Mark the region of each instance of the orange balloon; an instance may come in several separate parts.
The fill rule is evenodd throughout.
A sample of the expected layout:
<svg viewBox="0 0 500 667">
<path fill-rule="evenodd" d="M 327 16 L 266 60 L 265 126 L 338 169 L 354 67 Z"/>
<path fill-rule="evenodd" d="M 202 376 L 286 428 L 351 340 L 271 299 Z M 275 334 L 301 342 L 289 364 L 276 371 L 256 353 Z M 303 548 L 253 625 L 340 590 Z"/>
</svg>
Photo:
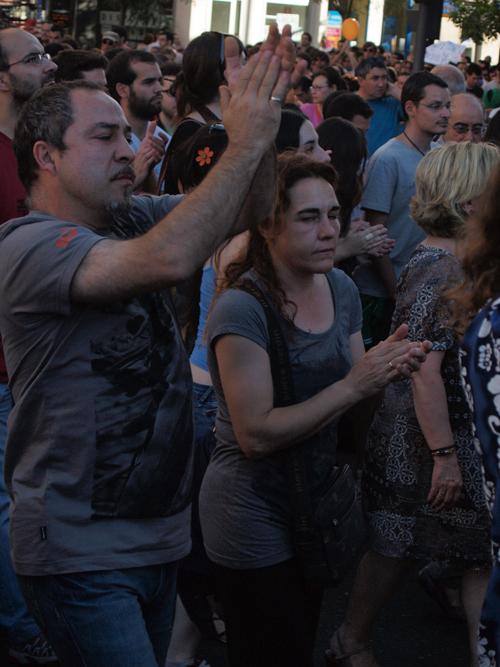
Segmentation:
<svg viewBox="0 0 500 667">
<path fill-rule="evenodd" d="M 348 40 L 353 40 L 357 38 L 359 33 L 359 24 L 357 20 L 353 18 L 348 18 L 343 21 L 342 26 L 342 33 L 344 37 Z"/>
</svg>

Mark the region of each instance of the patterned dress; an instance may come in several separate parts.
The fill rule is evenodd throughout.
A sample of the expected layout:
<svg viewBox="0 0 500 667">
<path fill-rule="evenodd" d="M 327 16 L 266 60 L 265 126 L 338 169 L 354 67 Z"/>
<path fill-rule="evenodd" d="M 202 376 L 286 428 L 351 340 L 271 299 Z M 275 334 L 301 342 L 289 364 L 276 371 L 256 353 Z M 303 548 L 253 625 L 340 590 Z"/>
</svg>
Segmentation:
<svg viewBox="0 0 500 667">
<path fill-rule="evenodd" d="M 363 488 L 371 535 L 371 546 L 376 552 L 391 557 L 446 561 L 450 569 L 458 574 L 469 568 L 481 567 L 490 562 L 489 519 L 483 493 L 480 460 L 473 444 L 471 417 L 461 385 L 457 344 L 448 326 L 449 310 L 441 293 L 460 280 L 460 265 L 454 256 L 439 248 L 418 246 L 404 270 L 398 284 L 398 294 L 392 324 L 393 331 L 402 323 L 408 323 L 410 340 L 421 341 L 427 339 L 433 342 L 433 351 L 444 351 L 441 373 L 446 392 L 450 422 L 463 480 L 463 491 L 459 502 L 450 509 L 438 511 L 432 508 L 426 500 L 431 486 L 433 460 L 415 414 L 411 380 L 404 379 L 388 386 L 369 433 Z"/>
<path fill-rule="evenodd" d="M 481 667 L 500 667 L 500 297 L 486 306 L 473 321 L 464 338 L 460 358 L 464 388 L 474 415 L 476 443 L 482 454 L 484 481 L 486 498 L 492 517 L 492 542 L 494 561 L 494 566 L 482 612 L 480 633 L 479 656 Z"/>
</svg>

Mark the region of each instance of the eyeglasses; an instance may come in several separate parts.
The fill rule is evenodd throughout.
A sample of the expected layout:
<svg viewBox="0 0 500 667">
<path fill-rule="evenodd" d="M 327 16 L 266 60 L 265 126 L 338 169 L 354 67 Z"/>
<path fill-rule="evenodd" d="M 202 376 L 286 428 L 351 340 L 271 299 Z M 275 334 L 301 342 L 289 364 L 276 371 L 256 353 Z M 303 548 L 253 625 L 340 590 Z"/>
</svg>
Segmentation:
<svg viewBox="0 0 500 667">
<path fill-rule="evenodd" d="M 445 108 L 450 111 L 451 105 L 450 101 L 446 103 L 436 102 L 430 104 L 426 104 L 422 102 L 421 104 L 432 111 L 439 111 Z"/>
<path fill-rule="evenodd" d="M 23 58 L 7 65 L 4 69 L 8 69 L 13 66 L 19 64 L 34 65 L 38 65 L 45 61 L 51 61 L 51 56 L 47 53 L 35 52 L 27 55 Z"/>
<path fill-rule="evenodd" d="M 114 45 L 115 43 L 114 41 L 106 38 L 105 38 L 101 40 L 102 45 L 103 44 L 110 45 Z"/>
<path fill-rule="evenodd" d="M 311 87 L 314 90 L 320 90 L 324 88 L 328 88 L 330 86 L 327 84 L 320 85 L 314 84 L 312 84 Z"/>
<path fill-rule="evenodd" d="M 484 124 L 475 124 L 457 123 L 452 126 L 452 128 L 455 132 L 460 135 L 465 135 L 470 131 L 473 135 L 477 136 L 481 136 L 484 131 Z"/>
</svg>

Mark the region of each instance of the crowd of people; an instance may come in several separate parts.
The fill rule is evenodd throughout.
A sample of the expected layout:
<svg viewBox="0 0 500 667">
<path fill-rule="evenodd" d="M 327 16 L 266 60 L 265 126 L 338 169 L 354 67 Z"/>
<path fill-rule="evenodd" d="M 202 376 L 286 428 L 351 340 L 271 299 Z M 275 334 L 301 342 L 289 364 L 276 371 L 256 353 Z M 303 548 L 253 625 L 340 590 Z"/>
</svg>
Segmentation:
<svg viewBox="0 0 500 667">
<path fill-rule="evenodd" d="M 500 237 L 500 65 L 466 60 L 416 71 L 410 58 L 366 42 L 362 49 L 345 42 L 329 52 L 314 47 L 307 32 L 294 44 L 288 25 L 281 35 L 274 24 L 261 44 L 246 46 L 235 36 L 206 31 L 183 48 L 174 34 L 162 29 L 132 47 L 122 26 L 103 32 L 100 48 L 83 48 L 59 26 L 28 21 L 25 27 L 0 29 L 0 594 L 0 627 L 10 658 L 22 664 L 59 664 L 63 667 L 210 667 L 199 651 L 200 637 L 225 643 L 230 667 L 311 667 L 324 587 L 308 577 L 302 513 L 313 517 L 347 460 L 368 528 L 343 622 L 325 647 L 325 663 L 339 667 L 376 667 L 371 638 L 380 610 L 412 573 L 444 609 L 467 622 L 471 667 L 498 667 L 500 659 L 500 439 Z"/>
</svg>

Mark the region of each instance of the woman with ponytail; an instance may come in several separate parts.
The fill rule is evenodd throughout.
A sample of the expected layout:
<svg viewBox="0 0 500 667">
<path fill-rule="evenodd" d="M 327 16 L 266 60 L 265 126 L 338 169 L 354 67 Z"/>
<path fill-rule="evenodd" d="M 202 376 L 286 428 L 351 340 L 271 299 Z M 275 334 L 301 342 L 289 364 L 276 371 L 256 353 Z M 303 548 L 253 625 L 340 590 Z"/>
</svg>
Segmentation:
<svg viewBox="0 0 500 667">
<path fill-rule="evenodd" d="M 182 69 L 173 85 L 177 103 L 177 114 L 179 122 L 170 141 L 162 168 L 159 189 L 159 193 L 179 194 L 179 187 L 172 168 L 172 159 L 175 153 L 181 149 L 183 144 L 203 125 L 219 122 L 222 116 L 219 95 L 219 87 L 228 83 L 228 77 L 238 71 L 244 56 L 244 47 L 236 37 L 213 31 L 203 33 L 191 41 L 184 51 Z"/>
</svg>

